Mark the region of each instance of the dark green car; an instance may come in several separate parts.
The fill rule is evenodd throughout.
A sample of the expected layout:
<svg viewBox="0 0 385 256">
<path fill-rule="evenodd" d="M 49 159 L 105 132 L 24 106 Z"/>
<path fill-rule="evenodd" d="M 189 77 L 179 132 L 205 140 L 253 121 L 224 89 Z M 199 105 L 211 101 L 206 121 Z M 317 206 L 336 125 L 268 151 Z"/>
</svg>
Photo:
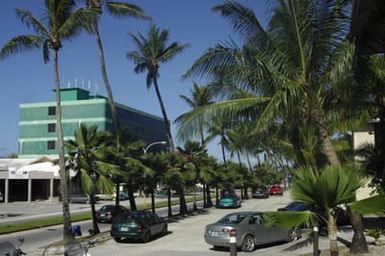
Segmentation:
<svg viewBox="0 0 385 256">
<path fill-rule="evenodd" d="M 145 242 L 150 241 L 153 236 L 158 235 L 162 235 L 167 234 L 168 230 L 167 221 L 156 214 L 149 211 L 136 211 L 132 212 L 128 212 L 117 215 L 113 220 L 111 228 L 111 235 L 117 243 L 125 239 L 138 240 Z"/>
</svg>

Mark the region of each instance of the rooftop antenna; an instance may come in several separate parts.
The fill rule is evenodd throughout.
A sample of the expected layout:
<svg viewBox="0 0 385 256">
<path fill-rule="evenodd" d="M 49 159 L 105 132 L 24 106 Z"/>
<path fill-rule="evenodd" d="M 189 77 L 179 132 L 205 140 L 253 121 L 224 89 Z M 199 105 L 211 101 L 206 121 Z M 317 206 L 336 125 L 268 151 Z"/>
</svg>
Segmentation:
<svg viewBox="0 0 385 256">
<path fill-rule="evenodd" d="M 85 86 L 85 81 L 83 76 L 82 81 L 82 87 L 84 90 Z"/>
<path fill-rule="evenodd" d="M 67 84 L 68 89 L 69 88 L 71 88 L 71 85 L 69 81 Z"/>
<path fill-rule="evenodd" d="M 96 81 L 96 95 L 98 95 L 98 83 Z"/>
<path fill-rule="evenodd" d="M 92 81 L 88 80 L 88 89 L 90 92 L 91 88 L 91 82 Z"/>
<path fill-rule="evenodd" d="M 77 78 L 75 76 L 75 88 L 77 88 L 78 87 L 77 82 Z"/>
</svg>

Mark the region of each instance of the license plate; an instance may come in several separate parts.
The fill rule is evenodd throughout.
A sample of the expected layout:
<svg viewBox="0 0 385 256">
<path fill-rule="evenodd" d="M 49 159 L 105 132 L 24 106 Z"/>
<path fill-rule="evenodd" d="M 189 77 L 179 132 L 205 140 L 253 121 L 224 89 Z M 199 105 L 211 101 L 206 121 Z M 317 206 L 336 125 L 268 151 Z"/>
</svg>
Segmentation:
<svg viewBox="0 0 385 256">
<path fill-rule="evenodd" d="M 121 226 L 120 231 L 128 231 L 128 228 L 126 227 L 122 227 Z"/>
<path fill-rule="evenodd" d="M 219 232 L 214 231 L 210 231 L 209 233 L 210 235 L 215 237 L 219 236 Z"/>
<path fill-rule="evenodd" d="M 104 217 L 106 215 L 104 214 L 100 214 L 100 216 Z"/>
</svg>

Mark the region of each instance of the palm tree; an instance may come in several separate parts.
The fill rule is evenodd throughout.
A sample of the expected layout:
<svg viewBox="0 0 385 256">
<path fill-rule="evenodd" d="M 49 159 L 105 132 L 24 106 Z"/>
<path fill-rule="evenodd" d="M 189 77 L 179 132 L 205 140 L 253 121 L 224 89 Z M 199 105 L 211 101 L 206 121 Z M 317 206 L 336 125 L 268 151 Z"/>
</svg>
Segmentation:
<svg viewBox="0 0 385 256">
<path fill-rule="evenodd" d="M 292 200 L 302 202 L 309 206 L 312 211 L 298 212 L 272 212 L 267 214 L 269 222 L 290 228 L 297 226 L 306 222 L 315 225 L 320 221 L 327 223 L 328 233 L 330 244 L 330 255 L 338 255 L 337 238 L 337 216 L 334 210 L 338 205 L 343 205 L 348 206 L 363 214 L 384 212 L 385 208 L 384 199 L 377 196 L 366 199 L 360 201 L 356 201 L 355 191 L 362 186 L 364 181 L 361 171 L 356 165 L 347 165 L 342 167 L 328 167 L 322 171 L 320 176 L 316 176 L 314 172 L 305 167 L 297 170 L 291 192 Z M 320 213 L 325 212 L 326 216 Z"/>
<path fill-rule="evenodd" d="M 99 30 L 99 19 L 96 19 L 91 29 L 89 30 L 95 37 L 99 55 L 99 60 L 101 72 L 104 84 L 107 92 L 109 105 L 110 107 L 113 124 L 114 125 L 117 143 L 117 147 L 120 148 L 120 132 L 121 132 L 119 119 L 117 115 L 116 106 L 115 108 L 112 89 L 108 78 L 104 51 L 102 43 L 101 36 Z M 88 9 L 95 11 L 97 11 L 100 15 L 103 14 L 103 10 L 105 10 L 111 15 L 118 17 L 132 17 L 146 19 L 151 19 L 147 16 L 146 16 L 141 8 L 133 4 L 103 0 L 86 0 L 86 4 Z"/>
<path fill-rule="evenodd" d="M 200 86 L 195 83 L 194 82 L 192 90 L 190 90 L 191 94 L 191 98 L 188 98 L 188 97 L 184 95 L 180 95 L 181 98 L 193 109 L 208 105 L 213 103 L 212 99 L 213 97 L 213 93 L 208 86 Z M 199 120 L 199 134 L 202 146 L 203 145 L 207 142 L 206 141 L 204 130 L 205 123 L 204 120 Z M 176 123 L 180 122 L 183 118 L 183 114 L 178 117 L 177 117 L 175 121 Z M 181 135 L 177 136 L 181 138 Z"/>
<path fill-rule="evenodd" d="M 350 107 L 356 104 L 352 95 L 355 90 L 351 85 L 353 61 L 354 46 L 346 38 L 350 21 L 347 13 L 349 1 L 316 1 L 312 0 L 298 1 L 276 1 L 275 8 L 267 31 L 263 28 L 251 10 L 234 1 L 226 1 L 222 4 L 215 6 L 213 10 L 218 11 L 233 24 L 234 30 L 239 33 L 244 40 L 243 46 L 239 47 L 232 42 L 219 44 L 207 50 L 205 54 L 196 60 L 184 76 L 206 76 L 214 79 L 220 69 L 222 74 L 237 78 L 238 87 L 247 89 L 255 95 L 213 104 L 186 115 L 184 129 L 197 129 L 196 124 L 201 115 L 216 116 L 223 116 L 230 120 L 246 110 L 253 108 L 261 110 L 255 130 L 259 131 L 275 122 L 282 122 L 292 129 L 294 142 L 298 142 L 299 126 L 296 120 L 304 120 L 306 126 L 313 127 L 322 154 L 327 161 L 318 163 L 322 167 L 327 163 L 333 166 L 340 166 L 340 160 L 332 143 L 331 136 L 338 128 L 344 131 L 351 125 L 351 121 L 361 115 Z M 352 252 L 367 252 L 366 241 L 361 228 L 357 228 L 352 244 Z M 362 220 L 352 212 L 352 222 L 355 227 L 362 226 Z M 251 120 L 255 117 L 244 115 L 244 120 Z"/>
<path fill-rule="evenodd" d="M 79 31 L 82 25 L 90 24 L 95 17 L 95 13 L 82 10 L 75 10 L 75 5 L 73 0 L 45 0 L 44 16 L 40 19 L 27 10 L 21 9 L 16 9 L 16 13 L 24 24 L 29 28 L 33 29 L 36 34 L 20 35 L 15 37 L 8 41 L 2 48 L 0 52 L 0 60 L 11 54 L 41 48 L 43 53 L 43 58 L 45 63 L 50 60 L 50 53 L 52 50 L 53 56 L 53 64 L 56 99 L 56 123 L 57 147 L 59 156 L 60 178 L 60 183 L 63 211 L 63 239 L 66 241 L 73 239 L 68 198 L 68 174 L 65 170 L 65 158 L 63 136 L 63 132 L 61 120 L 61 105 L 60 86 L 58 61 L 59 51 L 62 47 L 62 41 L 73 38 Z"/>
<path fill-rule="evenodd" d="M 100 231 L 97 223 L 95 207 L 95 195 L 98 191 L 107 194 L 112 194 L 114 190 L 114 183 L 110 178 L 112 177 L 123 176 L 117 166 L 101 161 L 99 155 L 103 155 L 103 148 L 107 146 L 104 143 L 104 132 L 99 133 L 97 129 L 97 125 L 93 125 L 89 127 L 82 123 L 79 128 L 75 131 L 74 138 L 76 139 L 66 141 L 65 145 L 68 151 L 69 157 L 68 162 L 71 169 L 75 171 L 75 175 L 73 179 L 90 198 L 90 202 L 93 225 L 93 235 L 100 233 Z"/>
<path fill-rule="evenodd" d="M 177 54 L 184 50 L 189 45 L 176 42 L 174 42 L 167 46 L 167 42 L 169 38 L 169 30 L 161 30 L 154 25 L 150 26 L 146 39 L 140 32 L 136 35 L 130 34 L 133 41 L 138 49 L 127 53 L 127 58 L 133 60 L 136 65 L 134 69 L 136 73 L 142 73 L 147 71 L 146 82 L 147 88 L 150 89 L 151 85 L 154 85 L 155 91 L 159 102 L 165 125 L 165 128 L 171 152 L 174 152 L 174 144 L 171 132 L 170 122 L 167 116 L 166 110 L 161 96 L 158 81 L 160 64 L 169 61 Z"/>
</svg>

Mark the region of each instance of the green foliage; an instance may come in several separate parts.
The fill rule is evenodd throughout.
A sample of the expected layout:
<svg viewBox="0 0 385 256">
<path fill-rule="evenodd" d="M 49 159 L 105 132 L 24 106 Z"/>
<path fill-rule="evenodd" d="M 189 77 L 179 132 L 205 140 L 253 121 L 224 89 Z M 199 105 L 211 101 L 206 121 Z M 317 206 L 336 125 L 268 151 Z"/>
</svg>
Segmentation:
<svg viewBox="0 0 385 256">
<path fill-rule="evenodd" d="M 364 215 L 371 214 L 385 214 L 385 199 L 384 195 L 376 195 L 378 196 L 373 196 L 359 201 L 351 202 L 349 205 L 350 208 L 355 211 L 359 213 Z"/>
<path fill-rule="evenodd" d="M 269 212 L 265 213 L 266 220 L 269 226 L 270 225 L 276 225 L 288 228 L 299 227 L 299 226 L 304 224 L 308 227 L 312 226 L 314 216 L 314 212 L 308 211 L 289 211 L 285 212 Z"/>
<path fill-rule="evenodd" d="M 381 236 L 385 236 L 385 230 L 384 230 L 380 228 L 375 228 L 371 229 L 365 229 L 365 234 L 368 236 L 373 238 L 374 240 L 374 244 L 376 244 L 376 245 L 380 243 L 380 240 Z"/>
</svg>

